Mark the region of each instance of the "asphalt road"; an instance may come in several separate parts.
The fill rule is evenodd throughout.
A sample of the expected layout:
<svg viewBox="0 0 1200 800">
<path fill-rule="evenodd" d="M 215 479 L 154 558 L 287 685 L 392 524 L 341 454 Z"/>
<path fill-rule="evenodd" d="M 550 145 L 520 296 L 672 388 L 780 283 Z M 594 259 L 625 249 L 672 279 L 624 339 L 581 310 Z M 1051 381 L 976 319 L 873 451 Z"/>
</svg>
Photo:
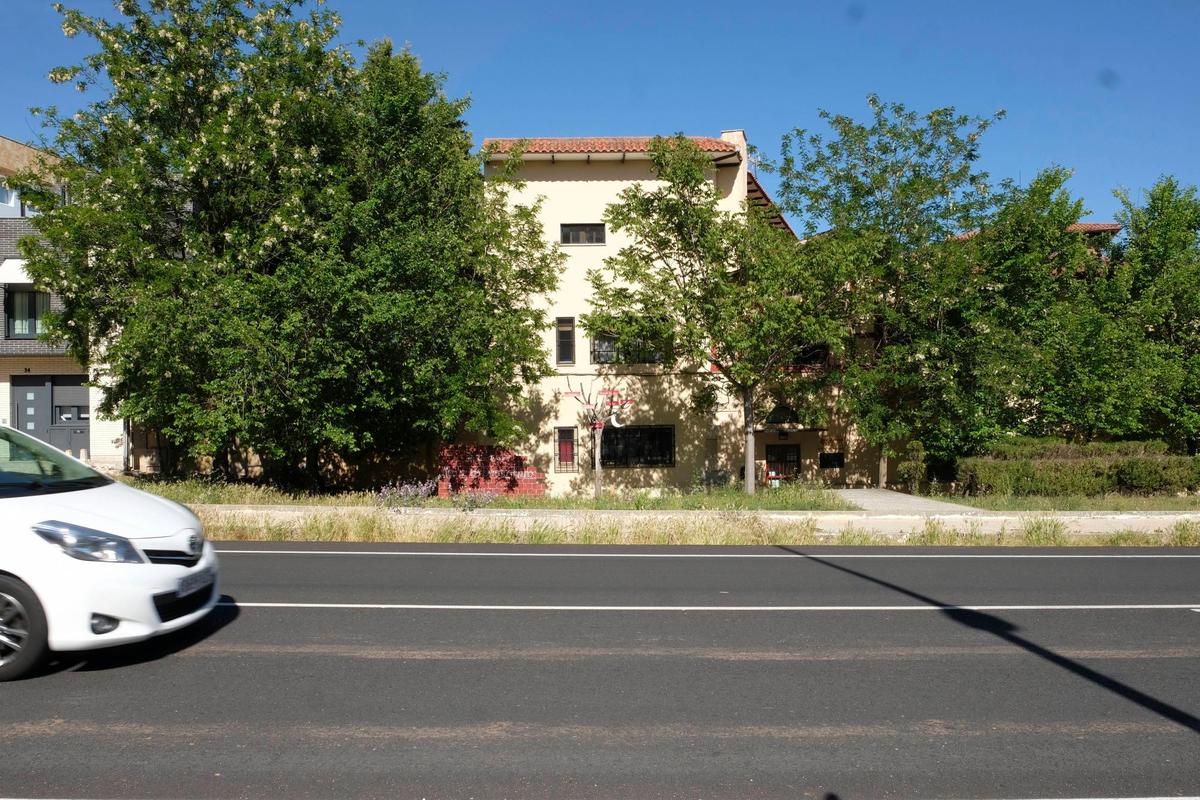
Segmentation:
<svg viewBox="0 0 1200 800">
<path fill-rule="evenodd" d="M 225 605 L 193 630 L 145 645 L 59 660 L 45 676 L 0 687 L 0 797 L 629 798 L 1126 797 L 1200 795 L 1200 612 L 1200 551 L 1051 551 L 774 549 L 576 549 L 257 545 L 221 545 Z"/>
</svg>

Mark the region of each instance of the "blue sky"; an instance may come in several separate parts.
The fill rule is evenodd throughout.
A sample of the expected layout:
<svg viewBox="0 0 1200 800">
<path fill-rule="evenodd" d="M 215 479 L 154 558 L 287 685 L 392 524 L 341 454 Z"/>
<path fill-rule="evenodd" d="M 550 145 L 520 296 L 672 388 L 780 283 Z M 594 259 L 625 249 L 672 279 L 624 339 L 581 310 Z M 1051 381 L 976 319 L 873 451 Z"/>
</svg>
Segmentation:
<svg viewBox="0 0 1200 800">
<path fill-rule="evenodd" d="M 820 107 L 865 118 L 868 92 L 923 110 L 947 104 L 980 116 L 1005 108 L 1009 116 L 987 134 L 982 165 L 995 176 L 1028 181 L 1038 169 L 1057 162 L 1076 171 L 1070 189 L 1086 201 L 1092 219 L 1110 219 L 1119 205 L 1110 192 L 1120 185 L 1137 193 L 1167 172 L 1190 184 L 1200 183 L 1200 74 L 1195 43 L 1200 27 L 1200 0 L 1091 1 L 1085 2 L 840 0 L 832 2 L 605 2 L 402 2 L 390 0 L 329 0 L 344 18 L 344 42 L 385 37 L 411 45 L 427 68 L 447 73 L 449 93 L 472 97 L 469 120 L 476 137 L 650 134 L 680 131 L 703 136 L 741 127 L 764 153 L 776 153 L 781 134 L 794 127 L 815 128 Z M 90 47 L 86 40 L 64 40 L 48 0 L 3 0 L 5 69 L 0 71 L 0 134 L 27 141 L 37 132 L 27 107 L 55 103 L 65 110 L 80 100 L 71 89 L 49 85 L 44 76 L 52 66 L 73 63 Z M 68 5 L 108 13 L 109 0 L 67 0 Z"/>
</svg>

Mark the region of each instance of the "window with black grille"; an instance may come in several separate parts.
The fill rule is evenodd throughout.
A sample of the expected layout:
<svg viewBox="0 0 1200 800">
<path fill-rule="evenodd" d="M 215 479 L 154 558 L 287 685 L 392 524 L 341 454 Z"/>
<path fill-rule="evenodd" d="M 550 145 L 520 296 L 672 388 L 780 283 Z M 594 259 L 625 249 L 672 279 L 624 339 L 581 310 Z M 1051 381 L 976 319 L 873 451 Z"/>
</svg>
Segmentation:
<svg viewBox="0 0 1200 800">
<path fill-rule="evenodd" d="M 675 433 L 674 426 L 647 426 L 607 427 L 603 432 L 601 450 L 601 465 L 607 467 L 673 467 L 675 462 Z"/>
<path fill-rule="evenodd" d="M 600 334 L 592 339 L 591 352 L 591 364 L 660 364 L 667 360 L 667 353 L 671 350 L 667 343 L 657 343 L 644 340 L 635 340 L 625 345 L 621 345 L 617 336 L 610 334 Z"/>
<path fill-rule="evenodd" d="M 555 472 L 578 472 L 576 428 L 557 428 L 556 433 L 556 451 Z"/>
<path fill-rule="evenodd" d="M 793 478 L 799 473 L 800 457 L 800 445 L 777 445 L 767 444 L 765 448 L 768 477 Z"/>
</svg>

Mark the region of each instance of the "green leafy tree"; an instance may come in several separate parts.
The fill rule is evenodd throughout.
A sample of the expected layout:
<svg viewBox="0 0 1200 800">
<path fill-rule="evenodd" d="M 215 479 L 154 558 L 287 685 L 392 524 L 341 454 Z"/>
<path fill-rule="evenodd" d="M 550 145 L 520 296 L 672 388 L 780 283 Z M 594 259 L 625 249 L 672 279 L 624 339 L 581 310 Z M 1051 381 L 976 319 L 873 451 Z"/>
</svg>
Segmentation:
<svg viewBox="0 0 1200 800">
<path fill-rule="evenodd" d="M 818 258 L 815 250 L 806 251 L 791 232 L 772 226 L 759 209 L 745 208 L 736 214 L 721 210 L 711 160 L 684 136 L 655 139 L 650 148 L 653 169 L 661 183 L 650 188 L 637 184 L 623 191 L 618 202 L 608 207 L 604 218 L 612 229 L 629 237 L 630 243 L 591 275 L 593 311 L 582 318 L 589 332 L 616 335 L 619 348 L 655 341 L 670 353 L 666 361 L 697 365 L 697 377 L 707 385 L 697 395 L 705 405 L 720 389 L 741 399 L 745 445 L 745 491 L 755 491 L 755 406 L 767 398 L 815 396 L 817 380 L 788 369 L 804 346 L 826 342 L 840 353 L 847 338 L 848 304 L 842 261 Z"/>
<path fill-rule="evenodd" d="M 989 410 L 997 402 L 989 383 L 979 381 L 979 361 L 989 357 L 979 349 L 983 308 L 976 290 L 980 279 L 958 235 L 978 228 L 993 206 L 987 175 L 976 168 L 981 136 L 1003 113 L 987 118 L 960 115 L 951 106 L 920 114 L 872 95 L 868 99 L 872 117 L 864 123 L 848 116 L 820 113 L 830 129 L 829 137 L 798 129 L 784 137 L 780 197 L 785 208 L 800 219 L 810 242 L 835 242 L 852 268 L 851 281 L 866 310 L 844 376 L 844 400 L 863 436 L 886 452 L 903 440 L 921 440 L 932 462 L 944 461 L 996 434 L 996 422 Z"/>
<path fill-rule="evenodd" d="M 422 72 L 414 56 L 377 45 L 359 70 L 348 52 L 332 45 L 340 21 L 334 13 L 298 0 L 122 0 L 117 22 L 61 8 L 65 34 L 90 36 L 99 48 L 80 65 L 53 70 L 50 79 L 101 94 L 71 117 L 46 108 L 52 182 L 68 187 L 69 204 L 48 193 L 35 198 L 46 213 L 34 219 L 42 238 L 22 243 L 33 279 L 63 297 L 66 308 L 50 325 L 105 390 L 104 411 L 155 429 L 194 456 L 214 456 L 218 467 L 233 448 L 249 448 L 282 474 L 304 467 L 312 480 L 323 457 L 368 450 L 403 452 L 417 442 L 464 426 L 504 433 L 515 425 L 509 412 L 518 382 L 539 376 L 544 360 L 531 343 L 543 323 L 528 299 L 554 283 L 559 256 L 542 241 L 533 208 L 508 207 L 508 181 L 486 181 L 461 117 L 466 103 L 445 98 L 440 77 Z M 30 175 L 24 188 L 32 194 L 41 178 Z"/>
<path fill-rule="evenodd" d="M 1082 203 L 1065 191 L 1069 171 L 1057 167 L 1041 172 L 1026 188 L 1007 184 L 994 215 L 971 242 L 980 276 L 981 303 L 987 311 L 989 336 L 1008 414 L 1002 416 L 1003 430 L 1088 440 L 1098 437 L 1125 437 L 1147 434 L 1149 421 L 1159 414 L 1160 400 L 1156 388 L 1178 384 L 1162 347 L 1146 337 L 1145 328 L 1134 309 L 1130 268 L 1123 259 L 1113 257 L 1106 240 L 1070 229 L 1085 213 Z"/>
<path fill-rule="evenodd" d="M 1125 193 L 1117 193 L 1124 207 L 1119 218 L 1124 226 L 1127 237 L 1114 253 L 1114 258 L 1127 263 L 1134 311 L 1150 341 L 1162 345 L 1169 371 L 1179 378 L 1176 382 L 1157 385 L 1152 389 L 1162 401 L 1160 413 L 1154 422 L 1154 435 L 1183 444 L 1193 455 L 1200 444 L 1200 199 L 1194 186 L 1182 186 L 1175 178 L 1164 177 L 1145 193 L 1143 204 L 1138 205 Z"/>
</svg>

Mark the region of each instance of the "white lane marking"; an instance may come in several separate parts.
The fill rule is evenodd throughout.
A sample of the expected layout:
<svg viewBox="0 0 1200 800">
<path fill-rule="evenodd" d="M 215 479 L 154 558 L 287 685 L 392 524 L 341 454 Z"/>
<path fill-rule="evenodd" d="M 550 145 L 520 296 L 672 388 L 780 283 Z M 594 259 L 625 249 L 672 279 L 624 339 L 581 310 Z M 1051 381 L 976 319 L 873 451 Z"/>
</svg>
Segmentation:
<svg viewBox="0 0 1200 800">
<path fill-rule="evenodd" d="M 969 605 L 958 606 L 914 605 L 812 606 L 727 606 L 723 605 L 689 606 L 578 605 L 463 604 L 380 604 L 358 603 L 302 603 L 225 601 L 217 604 L 225 607 L 255 608 L 413 610 L 521 611 L 632 612 L 891 612 L 918 611 L 1024 611 L 1169 610 L 1193 609 L 1194 604 L 1053 605 Z"/>
<path fill-rule="evenodd" d="M 494 551 L 405 551 L 218 549 L 217 554 L 232 555 L 387 556 L 462 557 L 539 558 L 658 558 L 687 559 L 823 559 L 827 560 L 856 559 L 1200 559 L 1200 554 L 915 554 L 911 553 L 883 554 L 731 553 L 688 553 L 516 552 Z"/>
<path fill-rule="evenodd" d="M 1018 800 L 1200 800 L 1200 796 L 1154 796 L 1152 797 L 1109 797 L 1077 798 L 1022 798 Z M 0 800 L 39 800 L 35 798 L 10 798 L 0 797 Z M 88 800 L 84 798 L 55 798 L 52 800 Z"/>
</svg>

